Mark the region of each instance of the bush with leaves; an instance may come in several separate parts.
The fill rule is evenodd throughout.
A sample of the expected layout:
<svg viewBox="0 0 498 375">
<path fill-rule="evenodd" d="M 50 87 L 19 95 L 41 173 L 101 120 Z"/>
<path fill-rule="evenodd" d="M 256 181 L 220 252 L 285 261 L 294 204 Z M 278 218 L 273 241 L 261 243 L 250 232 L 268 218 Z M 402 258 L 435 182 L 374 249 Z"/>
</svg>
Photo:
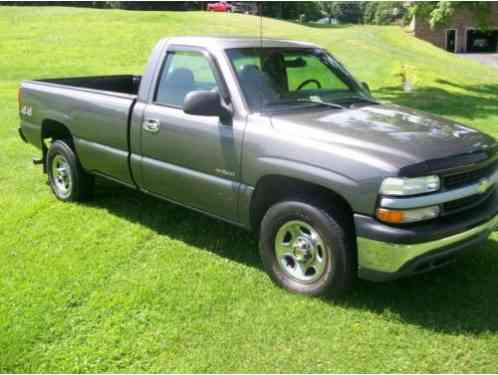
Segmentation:
<svg viewBox="0 0 498 375">
<path fill-rule="evenodd" d="M 418 18 L 425 19 L 429 22 L 432 28 L 438 28 L 446 25 L 450 20 L 455 11 L 459 10 L 463 10 L 471 12 L 476 17 L 478 24 L 481 29 L 487 29 L 490 25 L 490 21 L 489 17 L 490 13 L 490 2 L 482 1 L 440 1 L 436 2 L 412 2 L 409 6 L 409 10 L 412 16 L 417 16 Z"/>
</svg>

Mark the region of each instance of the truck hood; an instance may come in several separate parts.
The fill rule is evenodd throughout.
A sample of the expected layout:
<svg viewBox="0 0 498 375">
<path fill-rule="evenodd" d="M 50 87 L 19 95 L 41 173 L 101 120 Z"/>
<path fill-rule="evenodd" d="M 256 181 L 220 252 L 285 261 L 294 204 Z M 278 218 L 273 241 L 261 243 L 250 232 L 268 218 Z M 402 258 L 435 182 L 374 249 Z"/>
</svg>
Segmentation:
<svg viewBox="0 0 498 375">
<path fill-rule="evenodd" d="M 312 140 L 321 144 L 326 144 L 333 151 L 334 146 L 342 152 L 351 152 L 380 160 L 396 168 L 400 168 L 433 159 L 440 159 L 458 155 L 466 154 L 488 149 L 496 145 L 495 139 L 476 130 L 449 120 L 418 111 L 394 105 L 369 105 L 360 108 L 341 110 L 332 109 L 308 110 L 290 113 L 272 115 L 271 119 L 273 127 L 278 131 L 302 140 Z"/>
</svg>

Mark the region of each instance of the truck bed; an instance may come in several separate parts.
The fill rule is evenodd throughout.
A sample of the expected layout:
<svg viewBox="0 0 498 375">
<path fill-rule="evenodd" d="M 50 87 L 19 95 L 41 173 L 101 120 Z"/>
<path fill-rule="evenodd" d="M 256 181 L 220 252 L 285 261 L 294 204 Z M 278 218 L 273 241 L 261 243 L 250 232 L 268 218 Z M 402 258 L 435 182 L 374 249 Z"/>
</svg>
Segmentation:
<svg viewBox="0 0 498 375">
<path fill-rule="evenodd" d="M 83 77 L 23 81 L 21 88 L 21 94 L 24 107 L 29 108 L 28 115 L 23 117 L 21 123 L 21 131 L 26 140 L 38 148 L 42 148 L 42 141 L 43 127 L 51 123 L 61 124 L 67 128 L 71 135 L 81 163 L 85 169 L 95 173 L 99 173 L 132 185 L 132 180 L 128 164 L 129 151 L 128 136 L 129 123 L 132 109 L 136 101 L 141 77 L 130 75 Z"/>
<path fill-rule="evenodd" d="M 48 83 L 76 88 L 80 88 L 101 91 L 132 95 L 137 96 L 141 78 L 141 76 L 129 75 L 111 75 L 109 76 L 98 76 L 78 77 L 54 79 L 47 79 L 37 80 L 34 82 L 41 82 Z"/>
</svg>

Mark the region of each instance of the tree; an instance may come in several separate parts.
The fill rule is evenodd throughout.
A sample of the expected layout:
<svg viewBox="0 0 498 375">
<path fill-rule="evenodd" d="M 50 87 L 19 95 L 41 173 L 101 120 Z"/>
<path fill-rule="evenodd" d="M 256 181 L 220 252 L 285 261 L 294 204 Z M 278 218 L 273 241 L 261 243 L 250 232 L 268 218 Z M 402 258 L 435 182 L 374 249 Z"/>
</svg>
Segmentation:
<svg viewBox="0 0 498 375">
<path fill-rule="evenodd" d="M 404 20 L 407 10 L 403 2 L 397 1 L 382 2 L 371 1 L 366 3 L 363 13 L 363 22 L 366 24 L 387 25 L 399 22 L 404 22 Z"/>
<path fill-rule="evenodd" d="M 323 14 L 324 14 L 328 17 L 329 21 L 330 24 L 333 18 L 338 19 L 342 17 L 342 13 L 341 8 L 338 4 L 337 2 L 320 2 L 319 4 Z"/>
<path fill-rule="evenodd" d="M 363 15 L 363 23 L 368 24 L 375 24 L 375 21 L 377 9 L 379 2 L 372 1 L 368 1 L 370 2 L 367 2 L 364 8 Z"/>
<path fill-rule="evenodd" d="M 283 19 L 290 20 L 295 20 L 300 18 L 300 16 L 304 14 L 307 21 L 320 18 L 321 14 L 320 7 L 317 2 L 297 1 L 293 2 L 262 2 L 262 13 L 264 16 Z"/>
<path fill-rule="evenodd" d="M 304 14 L 306 15 L 306 19 L 307 21 L 314 20 L 321 18 L 322 14 L 320 7 L 319 2 L 311 1 L 306 1 L 304 2 L 300 2 L 300 6 L 299 8 L 300 14 Z"/>
<path fill-rule="evenodd" d="M 322 12 L 328 16 L 330 21 L 333 17 L 342 23 L 361 23 L 362 19 L 362 2 L 318 2 L 320 8 Z"/>
<path fill-rule="evenodd" d="M 402 2 L 392 1 L 387 2 L 379 2 L 376 8 L 375 16 L 374 20 L 376 25 L 386 25 L 395 23 L 397 21 L 402 19 L 405 12 L 406 12 L 406 8 L 404 7 Z"/>
<path fill-rule="evenodd" d="M 432 28 L 438 28 L 446 25 L 449 21 L 456 10 L 465 10 L 471 12 L 476 18 L 481 29 L 488 29 L 490 25 L 489 13 L 490 14 L 490 2 L 468 1 L 463 2 L 451 1 L 440 1 L 436 2 L 432 2 L 412 2 L 409 7 L 411 15 L 428 21 Z"/>
</svg>

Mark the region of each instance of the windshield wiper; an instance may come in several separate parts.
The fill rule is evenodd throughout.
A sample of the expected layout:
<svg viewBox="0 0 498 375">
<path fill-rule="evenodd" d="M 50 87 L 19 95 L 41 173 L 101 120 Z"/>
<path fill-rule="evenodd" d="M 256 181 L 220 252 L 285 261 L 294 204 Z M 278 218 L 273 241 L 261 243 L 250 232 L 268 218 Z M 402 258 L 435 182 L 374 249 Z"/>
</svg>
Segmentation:
<svg viewBox="0 0 498 375">
<path fill-rule="evenodd" d="M 317 104 L 318 105 L 322 105 L 334 108 L 341 109 L 345 109 L 347 108 L 339 104 L 330 102 L 318 101 L 308 100 L 304 100 L 301 102 Z"/>
<path fill-rule="evenodd" d="M 283 100 L 271 101 L 264 104 L 267 105 L 281 105 L 296 104 L 300 103 L 318 105 L 326 106 L 339 109 L 346 109 L 346 107 L 336 103 L 327 102 L 310 100 L 306 99 L 289 99 L 287 100 Z"/>
</svg>

